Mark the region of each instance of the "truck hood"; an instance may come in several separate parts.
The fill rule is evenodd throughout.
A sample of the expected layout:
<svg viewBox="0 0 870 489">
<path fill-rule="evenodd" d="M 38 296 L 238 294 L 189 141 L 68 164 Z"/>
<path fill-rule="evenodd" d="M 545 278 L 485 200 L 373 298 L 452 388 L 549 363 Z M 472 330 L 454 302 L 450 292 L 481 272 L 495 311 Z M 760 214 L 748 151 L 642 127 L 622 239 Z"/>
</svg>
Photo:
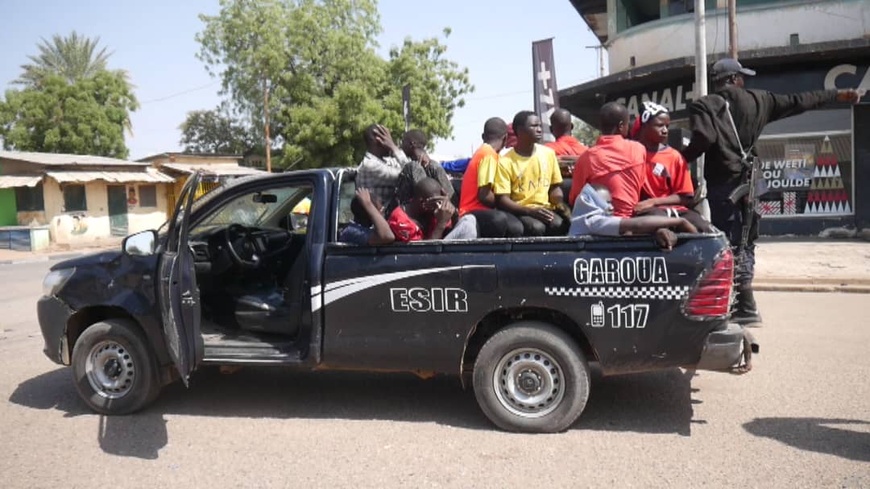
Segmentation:
<svg viewBox="0 0 870 489">
<path fill-rule="evenodd" d="M 88 254 L 59 262 L 53 265 L 50 269 L 55 270 L 74 267 L 79 268 L 97 265 L 105 265 L 119 259 L 122 254 L 120 250 L 107 250 Z"/>
</svg>

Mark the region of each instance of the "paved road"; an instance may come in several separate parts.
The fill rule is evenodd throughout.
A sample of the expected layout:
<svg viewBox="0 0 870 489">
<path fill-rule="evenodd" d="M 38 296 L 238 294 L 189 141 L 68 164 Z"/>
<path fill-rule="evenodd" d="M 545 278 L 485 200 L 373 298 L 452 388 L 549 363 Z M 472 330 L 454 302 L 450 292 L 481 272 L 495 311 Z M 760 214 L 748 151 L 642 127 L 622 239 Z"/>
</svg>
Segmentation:
<svg viewBox="0 0 870 489">
<path fill-rule="evenodd" d="M 44 359 L 33 307 L 48 263 L 0 266 L 4 294 L 0 308 L 0 487 L 176 487 L 640 487 L 870 487 L 870 329 L 866 294 L 759 294 L 768 327 L 757 334 L 763 349 L 754 372 L 745 377 L 677 370 L 615 378 L 596 377 L 588 409 L 574 429 L 559 435 L 515 435 L 495 431 L 476 407 L 473 396 L 451 379 L 418 380 L 412 377 L 347 374 L 295 374 L 273 369 L 247 369 L 228 376 L 209 370 L 196 375 L 189 391 L 177 385 L 167 388 L 154 406 L 139 415 L 106 418 L 88 412 L 75 393 L 67 371 Z"/>
</svg>

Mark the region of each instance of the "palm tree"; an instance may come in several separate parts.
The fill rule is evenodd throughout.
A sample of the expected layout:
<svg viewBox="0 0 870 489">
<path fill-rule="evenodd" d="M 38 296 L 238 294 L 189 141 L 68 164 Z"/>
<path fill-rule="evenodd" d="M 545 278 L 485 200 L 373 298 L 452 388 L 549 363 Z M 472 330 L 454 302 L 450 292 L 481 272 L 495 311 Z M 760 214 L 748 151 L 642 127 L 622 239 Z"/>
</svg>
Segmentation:
<svg viewBox="0 0 870 489">
<path fill-rule="evenodd" d="M 98 49 L 99 37 L 91 39 L 74 31 L 68 36 L 54 35 L 50 43 L 43 38 L 37 46 L 40 52 L 37 56 L 27 56 L 32 63 L 22 65 L 23 73 L 14 83 L 30 86 L 37 86 L 47 75 L 58 75 L 72 83 L 80 79 L 92 76 L 99 72 L 107 69 L 107 61 L 111 54 L 105 47 Z"/>
</svg>

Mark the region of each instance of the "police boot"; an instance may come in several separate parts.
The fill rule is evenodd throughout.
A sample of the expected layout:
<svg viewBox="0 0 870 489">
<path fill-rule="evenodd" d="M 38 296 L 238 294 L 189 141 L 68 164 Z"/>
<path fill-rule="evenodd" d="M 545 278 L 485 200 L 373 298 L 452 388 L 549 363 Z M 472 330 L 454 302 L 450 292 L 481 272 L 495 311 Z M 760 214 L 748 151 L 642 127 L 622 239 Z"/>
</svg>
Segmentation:
<svg viewBox="0 0 870 489">
<path fill-rule="evenodd" d="M 762 319 L 758 311 L 752 288 L 750 284 L 744 284 L 737 287 L 737 301 L 731 317 L 731 321 L 745 327 L 762 327 Z"/>
</svg>

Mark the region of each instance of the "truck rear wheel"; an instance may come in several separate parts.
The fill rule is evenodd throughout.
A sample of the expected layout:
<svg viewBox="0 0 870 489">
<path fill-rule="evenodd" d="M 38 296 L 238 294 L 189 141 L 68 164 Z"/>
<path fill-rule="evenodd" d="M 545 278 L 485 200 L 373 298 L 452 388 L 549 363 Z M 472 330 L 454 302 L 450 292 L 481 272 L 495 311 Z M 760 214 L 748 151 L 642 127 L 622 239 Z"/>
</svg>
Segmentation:
<svg viewBox="0 0 870 489">
<path fill-rule="evenodd" d="M 590 388 L 590 373 L 585 357 L 575 341 L 563 331 L 549 324 L 524 320 L 495 333 L 483 346 L 476 359 L 473 374 L 473 382 L 476 399 L 486 416 L 500 428 L 508 431 L 549 433 L 564 431 L 573 424 L 585 408 Z"/>
<path fill-rule="evenodd" d="M 127 414 L 137 411 L 154 400 L 159 393 L 160 387 L 155 358 L 147 341 L 140 329 L 126 320 L 112 319 L 97 323 L 87 328 L 78 338 L 73 349 L 72 360 L 72 370 L 75 385 L 84 402 L 95 411 L 104 414 Z"/>
</svg>

